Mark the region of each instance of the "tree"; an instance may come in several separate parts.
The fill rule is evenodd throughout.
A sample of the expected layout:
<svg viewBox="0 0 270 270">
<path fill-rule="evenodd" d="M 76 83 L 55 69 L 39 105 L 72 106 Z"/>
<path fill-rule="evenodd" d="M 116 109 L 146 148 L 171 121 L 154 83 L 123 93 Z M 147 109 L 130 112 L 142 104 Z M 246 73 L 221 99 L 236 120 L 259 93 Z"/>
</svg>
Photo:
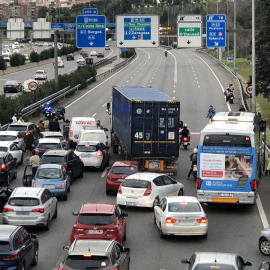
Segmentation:
<svg viewBox="0 0 270 270">
<path fill-rule="evenodd" d="M 38 12 L 38 18 L 46 18 L 46 15 L 49 11 L 47 7 L 41 7 Z"/>
<path fill-rule="evenodd" d="M 39 54 L 33 51 L 32 51 L 30 55 L 30 61 L 33 62 L 37 62 L 37 64 L 40 60 Z"/>
<path fill-rule="evenodd" d="M 258 27 L 258 31 L 256 35 L 256 85 L 257 93 L 262 93 L 266 95 L 270 94 L 270 75 L 269 77 L 270 71 L 270 30 L 269 26 L 270 22 L 270 5 L 269 0 L 261 0 L 262 14 L 261 12 L 262 17 L 260 27 Z"/>
<path fill-rule="evenodd" d="M 6 70 L 7 66 L 5 61 L 1 55 L 0 57 L 0 70 Z"/>
<path fill-rule="evenodd" d="M 15 67 L 15 66 L 19 66 L 24 64 L 23 59 L 23 58 L 26 59 L 20 54 L 16 53 L 12 55 L 10 59 L 10 66 Z"/>
</svg>

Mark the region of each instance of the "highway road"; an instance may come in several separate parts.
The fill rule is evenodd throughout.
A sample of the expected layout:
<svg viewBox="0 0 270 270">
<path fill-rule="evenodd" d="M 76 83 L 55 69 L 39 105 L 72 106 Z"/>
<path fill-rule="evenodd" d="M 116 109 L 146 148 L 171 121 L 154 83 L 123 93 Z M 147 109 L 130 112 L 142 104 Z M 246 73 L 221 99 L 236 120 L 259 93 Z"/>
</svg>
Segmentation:
<svg viewBox="0 0 270 270">
<path fill-rule="evenodd" d="M 101 121 L 104 127 L 109 127 L 110 121 L 109 117 L 106 113 L 106 103 L 111 100 L 111 91 L 112 85 L 138 86 L 150 85 L 181 102 L 181 120 L 188 125 L 192 133 L 190 146 L 187 151 L 181 148 L 178 169 L 178 175 L 174 178 L 185 185 L 185 195 L 196 196 L 195 180 L 187 180 L 187 176 L 190 166 L 189 156 L 198 143 L 199 132 L 207 123 L 206 115 L 210 104 L 218 111 L 238 110 L 240 106 L 238 96 L 235 90 L 235 104 L 231 105 L 226 104 L 223 92 L 230 83 L 236 84 L 230 75 L 223 70 L 210 58 L 206 55 L 189 49 L 173 50 L 169 51 L 168 57 L 164 57 L 164 52 L 162 48 L 152 49 L 137 49 L 137 56 L 134 61 L 123 69 L 110 76 L 91 84 L 88 88 L 66 100 L 62 105 L 66 107 L 66 114 L 67 118 L 74 116 L 93 116 Z M 259 253 L 258 246 L 258 234 L 263 227 L 268 225 L 270 214 L 268 205 L 270 184 L 264 176 L 259 185 L 260 196 L 256 206 L 234 205 L 203 205 L 209 221 L 209 231 L 207 240 L 199 237 L 171 237 L 164 239 L 160 239 L 158 230 L 153 221 L 153 211 L 145 209 L 127 208 L 123 210 L 129 214 L 127 218 L 127 239 L 123 246 L 131 248 L 131 270 L 141 269 L 158 270 L 173 270 L 186 269 L 186 265 L 181 264 L 181 259 L 190 257 L 196 251 L 210 251 L 238 253 L 254 265 L 247 269 L 258 269 L 261 262 L 268 259 Z M 36 233 L 40 242 L 39 263 L 30 269 L 47 270 L 56 269 L 66 253 L 61 248 L 69 243 L 69 237 L 75 218 L 71 213 L 79 210 L 81 205 L 87 202 L 116 203 L 115 195 L 107 196 L 105 190 L 106 168 L 103 173 L 95 170 L 86 170 L 83 178 L 75 181 L 72 187 L 67 201 L 59 201 L 57 219 L 52 221 L 50 231 L 46 232 L 36 229 L 30 229 L 30 231 Z M 19 167 L 17 180 L 11 181 L 11 189 L 21 185 L 21 179 L 25 163 Z M 111 153 L 111 164 L 120 158 L 115 154 Z M 39 117 L 32 119 L 36 124 Z M 31 69 L 26 76 L 31 76 Z"/>
</svg>

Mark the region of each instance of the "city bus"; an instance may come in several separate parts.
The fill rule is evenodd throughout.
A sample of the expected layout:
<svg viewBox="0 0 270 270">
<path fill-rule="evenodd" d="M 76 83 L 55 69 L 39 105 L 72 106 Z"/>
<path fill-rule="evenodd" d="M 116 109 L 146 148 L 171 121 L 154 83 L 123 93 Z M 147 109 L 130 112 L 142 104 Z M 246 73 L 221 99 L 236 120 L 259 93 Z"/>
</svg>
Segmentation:
<svg viewBox="0 0 270 270">
<path fill-rule="evenodd" d="M 262 165 L 262 158 L 261 147 L 257 146 L 259 143 L 257 132 L 259 132 L 258 121 L 258 114 L 247 112 L 217 112 L 214 116 L 200 133 L 198 149 L 198 174 L 196 179 L 197 197 L 200 202 L 211 203 L 228 203 L 251 204 L 255 204 L 258 191 L 258 186 Z"/>
</svg>

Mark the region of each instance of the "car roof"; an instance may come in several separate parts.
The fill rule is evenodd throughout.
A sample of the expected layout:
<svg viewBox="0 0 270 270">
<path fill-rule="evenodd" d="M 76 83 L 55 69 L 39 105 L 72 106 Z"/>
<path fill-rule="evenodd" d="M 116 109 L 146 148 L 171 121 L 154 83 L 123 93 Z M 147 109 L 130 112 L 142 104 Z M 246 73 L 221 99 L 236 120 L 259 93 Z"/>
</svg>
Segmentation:
<svg viewBox="0 0 270 270">
<path fill-rule="evenodd" d="M 171 202 L 195 202 L 199 203 L 198 199 L 196 197 L 190 196 L 168 196 L 170 197 L 166 197 L 168 203 Z"/>
<path fill-rule="evenodd" d="M 44 188 L 40 187 L 19 187 L 15 188 L 10 197 L 23 197 L 27 198 L 30 197 L 39 198 L 41 195 Z"/>
<path fill-rule="evenodd" d="M 79 146 L 88 144 L 89 145 L 95 146 L 100 143 L 102 142 L 99 141 L 82 141 L 77 144 Z"/>
<path fill-rule="evenodd" d="M 38 70 L 35 72 L 40 72 L 44 73 L 46 71 L 44 70 Z"/>
<path fill-rule="evenodd" d="M 21 226 L 9 225 L 0 225 L 0 239 L 3 240 L 9 240 L 9 236 Z"/>
<path fill-rule="evenodd" d="M 20 133 L 19 131 L 0 131 L 0 135 L 13 135 L 17 136 L 19 132 Z"/>
<path fill-rule="evenodd" d="M 64 165 L 58 164 L 54 164 L 56 163 L 52 164 L 43 164 L 39 165 L 39 170 L 41 168 L 45 169 L 43 168 L 47 168 L 60 169 L 61 170 L 63 166 Z"/>
<path fill-rule="evenodd" d="M 34 123 L 30 122 L 18 122 L 16 123 L 11 123 L 10 126 L 28 126 Z"/>
<path fill-rule="evenodd" d="M 211 263 L 216 264 L 214 263 L 221 264 L 235 264 L 235 258 L 239 255 L 230 253 L 211 252 L 197 252 L 196 255 L 196 263 L 201 263 L 199 264 L 207 263 Z"/>
<path fill-rule="evenodd" d="M 6 152 L 0 151 L 0 157 L 2 157 L 6 155 L 8 153 Z"/>
<path fill-rule="evenodd" d="M 63 136 L 64 135 L 60 132 L 46 131 L 44 132 L 40 132 L 40 134 L 43 134 L 45 136 L 55 135 L 59 136 Z"/>
<path fill-rule="evenodd" d="M 105 131 L 102 129 L 90 129 L 84 128 L 86 129 L 82 128 L 81 131 L 84 133 L 98 133 L 103 134 L 104 133 L 105 135 Z"/>
<path fill-rule="evenodd" d="M 124 160 L 123 161 L 119 161 L 113 162 L 115 163 L 111 166 L 113 167 L 117 167 L 115 166 L 122 167 L 137 167 L 139 163 L 138 161 L 128 161 Z"/>
<path fill-rule="evenodd" d="M 39 143 L 60 143 L 60 139 L 56 138 L 41 138 L 40 140 L 39 138 Z"/>
<path fill-rule="evenodd" d="M 108 256 L 108 250 L 110 247 L 115 241 L 105 240 L 99 240 L 89 239 L 79 240 L 75 239 L 68 252 L 70 256 L 71 255 L 77 255 L 88 254 L 104 256 Z"/>
<path fill-rule="evenodd" d="M 12 141 L 0 141 L 0 146 L 10 146 L 8 145 L 15 143 Z"/>
<path fill-rule="evenodd" d="M 164 174 L 155 173 L 143 172 L 138 172 L 140 173 L 136 173 L 128 176 L 124 179 L 139 179 L 146 180 L 152 182 L 155 178 L 159 176 L 164 175 Z"/>
<path fill-rule="evenodd" d="M 97 213 L 112 214 L 114 213 L 115 205 L 110 204 L 96 203 L 87 203 L 81 206 L 80 213 Z"/>
<path fill-rule="evenodd" d="M 58 149 L 60 150 L 49 150 L 44 153 L 43 156 L 45 155 L 56 156 L 63 156 L 69 153 L 71 151 L 69 150 L 62 150 Z"/>
</svg>

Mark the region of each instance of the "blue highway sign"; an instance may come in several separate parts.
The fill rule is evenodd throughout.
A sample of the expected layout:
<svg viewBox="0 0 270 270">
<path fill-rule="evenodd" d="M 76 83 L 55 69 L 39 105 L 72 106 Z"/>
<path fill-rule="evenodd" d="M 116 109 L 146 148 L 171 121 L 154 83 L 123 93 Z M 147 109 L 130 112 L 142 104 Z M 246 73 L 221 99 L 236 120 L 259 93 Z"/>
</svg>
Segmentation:
<svg viewBox="0 0 270 270">
<path fill-rule="evenodd" d="M 86 8 L 84 9 L 83 10 L 83 14 L 86 15 L 98 15 L 98 9 L 96 8 Z"/>
<path fill-rule="evenodd" d="M 106 19 L 104 15 L 79 15 L 76 19 L 76 41 L 77 39 L 76 45 L 78 48 L 95 47 L 105 47 L 106 43 Z"/>
<path fill-rule="evenodd" d="M 51 29 L 60 29 L 58 28 L 64 29 L 64 23 L 51 23 Z"/>
<path fill-rule="evenodd" d="M 209 47 L 225 47 L 226 45 L 226 15 L 222 14 L 210 14 L 206 16 L 206 46 Z"/>
</svg>

